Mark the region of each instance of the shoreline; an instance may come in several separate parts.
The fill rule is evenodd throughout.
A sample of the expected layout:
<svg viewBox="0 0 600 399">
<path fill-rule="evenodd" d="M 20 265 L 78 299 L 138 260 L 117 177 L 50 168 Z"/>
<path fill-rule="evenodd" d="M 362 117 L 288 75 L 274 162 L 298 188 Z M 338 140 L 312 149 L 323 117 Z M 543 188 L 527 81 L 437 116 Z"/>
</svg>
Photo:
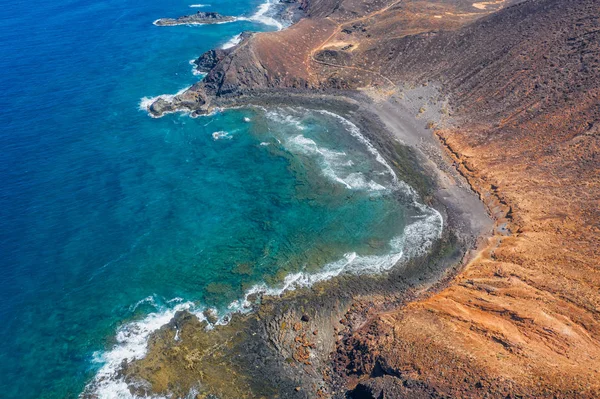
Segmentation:
<svg viewBox="0 0 600 399">
<path fill-rule="evenodd" d="M 342 275 L 275 296 L 264 296 L 260 305 L 254 307 L 251 313 L 234 313 L 228 324 L 206 330 L 206 324 L 185 311 L 177 313 L 171 322 L 154 333 L 150 339 L 148 354 L 144 358 L 127 365 L 122 372 L 127 382 L 139 385 L 139 380 L 152 382 L 138 393 L 157 393 L 174 392 L 161 383 L 164 377 L 159 378 L 146 370 L 155 368 L 171 370 L 173 377 L 189 390 L 200 389 L 181 368 L 181 361 L 165 356 L 177 340 L 204 342 L 239 340 L 234 349 L 222 353 L 215 362 L 207 362 L 202 367 L 230 359 L 228 369 L 237 369 L 236 376 L 247 374 L 234 384 L 264 395 L 274 387 L 280 388 L 285 397 L 305 397 L 307 391 L 326 392 L 337 398 L 334 386 L 342 387 L 335 360 L 336 352 L 357 323 L 364 323 L 379 313 L 393 310 L 445 288 L 456 274 L 472 259 L 480 248 L 484 237 L 491 233 L 491 222 L 483 205 L 444 155 L 442 146 L 433 133 L 425 128 L 425 122 L 410 114 L 411 101 L 403 100 L 396 106 L 394 97 L 382 102 L 377 102 L 358 92 L 327 94 L 300 94 L 282 90 L 233 98 L 217 98 L 213 104 L 217 107 L 228 108 L 254 106 L 291 106 L 332 112 L 356 124 L 365 137 L 394 169 L 398 176 L 417 191 L 422 200 L 442 214 L 444 222 L 442 236 L 426 255 L 408 260 L 401 268 L 396 264 L 384 274 L 362 276 Z M 238 396 L 215 378 L 206 378 L 204 392 L 218 392 L 224 398 Z M 255 387 L 267 371 L 270 383 Z M 290 348 L 303 341 L 301 355 Z M 297 363 L 303 367 L 302 378 L 295 376 Z M 257 362 L 264 364 L 264 368 L 253 370 L 249 366 Z M 430 88 L 429 97 L 440 97 L 434 88 Z M 326 373 L 331 379 L 329 385 L 324 384 Z M 207 349 L 201 346 L 195 349 L 201 352 Z M 187 395 L 184 389 L 175 394 Z M 434 152 L 440 159 L 432 160 Z"/>
<path fill-rule="evenodd" d="M 234 97 L 218 97 L 213 99 L 213 109 L 241 108 L 251 106 L 275 107 L 280 106 L 299 107 L 316 110 L 324 110 L 338 114 L 358 126 L 361 132 L 389 163 L 398 164 L 389 150 L 400 144 L 414 151 L 413 167 L 432 180 L 428 183 L 435 186 L 432 196 L 444 208 L 444 212 L 448 209 L 455 214 L 456 223 L 450 228 L 457 228 L 464 236 L 479 237 L 492 235 L 493 222 L 484 204 L 465 178 L 454 165 L 454 160 L 447 154 L 442 142 L 426 125 L 432 121 L 439 126 L 445 116 L 440 107 L 447 105 L 436 87 L 424 86 L 400 92 L 401 96 L 396 94 L 383 101 L 376 101 L 364 93 L 357 91 L 337 91 L 333 90 L 329 93 L 304 92 L 288 89 L 267 90 Z M 429 109 L 425 115 L 419 115 L 419 109 L 423 103 L 437 104 L 438 108 Z M 406 182 L 422 196 L 426 194 L 424 189 L 417 187 L 423 184 L 415 181 Z"/>
</svg>

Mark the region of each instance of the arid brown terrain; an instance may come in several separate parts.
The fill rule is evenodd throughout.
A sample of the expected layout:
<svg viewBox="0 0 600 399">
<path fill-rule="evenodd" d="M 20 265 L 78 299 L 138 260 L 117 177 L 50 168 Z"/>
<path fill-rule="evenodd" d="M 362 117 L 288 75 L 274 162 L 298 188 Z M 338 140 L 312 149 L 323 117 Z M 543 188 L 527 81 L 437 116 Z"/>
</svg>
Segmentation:
<svg viewBox="0 0 600 399">
<path fill-rule="evenodd" d="M 362 0 L 302 0 L 307 17 L 284 31 L 252 35 L 226 54 L 221 54 L 206 78 L 171 102 L 160 100 L 149 109 L 157 115 L 178 108 L 204 113 L 217 99 L 284 89 L 300 93 L 338 90 L 361 90 L 380 100 L 399 92 L 397 88 L 438 84 L 449 101 L 448 118 L 431 128 L 447 151 L 448 158 L 479 195 L 494 220 L 494 232 L 474 259 L 442 290 L 407 305 L 373 315 L 350 327 L 333 357 L 334 369 L 351 398 L 508 397 L 600 397 L 600 0 L 547 0 L 474 2 L 461 0 L 366 1 Z"/>
</svg>

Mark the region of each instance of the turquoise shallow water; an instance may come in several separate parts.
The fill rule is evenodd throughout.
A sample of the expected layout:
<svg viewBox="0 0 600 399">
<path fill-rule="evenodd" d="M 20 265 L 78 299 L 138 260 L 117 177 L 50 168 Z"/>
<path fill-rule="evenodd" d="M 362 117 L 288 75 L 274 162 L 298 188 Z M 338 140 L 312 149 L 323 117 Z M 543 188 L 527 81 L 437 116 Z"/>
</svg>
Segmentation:
<svg viewBox="0 0 600 399">
<path fill-rule="evenodd" d="M 345 272 L 378 272 L 437 235 L 435 213 L 415 204 L 406 190 L 351 124 L 328 113 L 298 109 L 238 109 L 193 119 L 181 114 L 154 120 L 138 108 L 143 97 L 175 92 L 197 81 L 188 62 L 210 48 L 220 46 L 243 30 L 272 30 L 272 26 L 246 20 L 212 26 L 159 28 L 152 25 L 154 19 L 194 12 L 185 1 L 144 2 L 135 0 L 98 2 L 63 0 L 38 4 L 5 4 L 0 18 L 1 86 L 0 221 L 0 391 L 3 398 L 75 398 L 89 385 L 107 398 L 125 394 L 113 376 L 113 363 L 143 355 L 147 334 L 166 320 L 177 306 L 200 312 L 204 307 L 215 307 L 221 316 L 243 307 L 243 296 L 250 291 L 276 292 L 285 286 L 292 288 Z M 203 8 L 233 15 L 253 16 L 261 2 L 222 0 Z M 98 384 L 98 376 L 107 377 L 110 384 Z"/>
</svg>

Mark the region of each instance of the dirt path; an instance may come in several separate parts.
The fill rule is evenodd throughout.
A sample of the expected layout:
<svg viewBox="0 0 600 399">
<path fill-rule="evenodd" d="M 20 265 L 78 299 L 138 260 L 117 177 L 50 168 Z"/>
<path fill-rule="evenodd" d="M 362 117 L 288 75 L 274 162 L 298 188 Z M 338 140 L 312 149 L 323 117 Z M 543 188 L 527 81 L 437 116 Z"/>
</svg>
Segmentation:
<svg viewBox="0 0 600 399">
<path fill-rule="evenodd" d="M 388 78 L 375 71 L 363 68 L 351 66 L 347 66 L 320 61 L 315 58 L 315 54 L 323 49 L 329 41 L 339 34 L 345 25 L 352 24 L 374 17 L 386 11 L 401 2 L 403 0 L 397 0 L 386 6 L 381 9 L 356 19 L 339 23 L 328 17 L 326 19 L 337 24 L 334 32 L 317 47 L 312 50 L 307 57 L 307 65 L 310 65 L 310 61 L 323 65 L 345 69 L 350 69 L 373 74 L 388 82 L 391 86 L 395 86 L 395 83 Z M 309 68 L 308 73 L 311 78 L 315 76 L 310 67 Z M 314 83 L 318 81 L 315 77 Z"/>
</svg>

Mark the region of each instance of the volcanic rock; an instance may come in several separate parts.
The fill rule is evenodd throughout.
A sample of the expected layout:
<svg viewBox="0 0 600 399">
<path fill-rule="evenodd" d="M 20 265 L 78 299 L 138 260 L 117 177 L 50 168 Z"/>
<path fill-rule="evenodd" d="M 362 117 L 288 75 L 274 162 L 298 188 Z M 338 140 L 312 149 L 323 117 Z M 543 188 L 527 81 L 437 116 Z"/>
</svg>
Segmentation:
<svg viewBox="0 0 600 399">
<path fill-rule="evenodd" d="M 234 21 L 235 17 L 228 16 L 224 16 L 218 13 L 214 12 L 204 12 L 198 11 L 197 13 L 176 18 L 162 18 L 154 22 L 155 25 L 160 26 L 190 25 L 207 24 L 211 24 L 227 22 Z"/>
</svg>

